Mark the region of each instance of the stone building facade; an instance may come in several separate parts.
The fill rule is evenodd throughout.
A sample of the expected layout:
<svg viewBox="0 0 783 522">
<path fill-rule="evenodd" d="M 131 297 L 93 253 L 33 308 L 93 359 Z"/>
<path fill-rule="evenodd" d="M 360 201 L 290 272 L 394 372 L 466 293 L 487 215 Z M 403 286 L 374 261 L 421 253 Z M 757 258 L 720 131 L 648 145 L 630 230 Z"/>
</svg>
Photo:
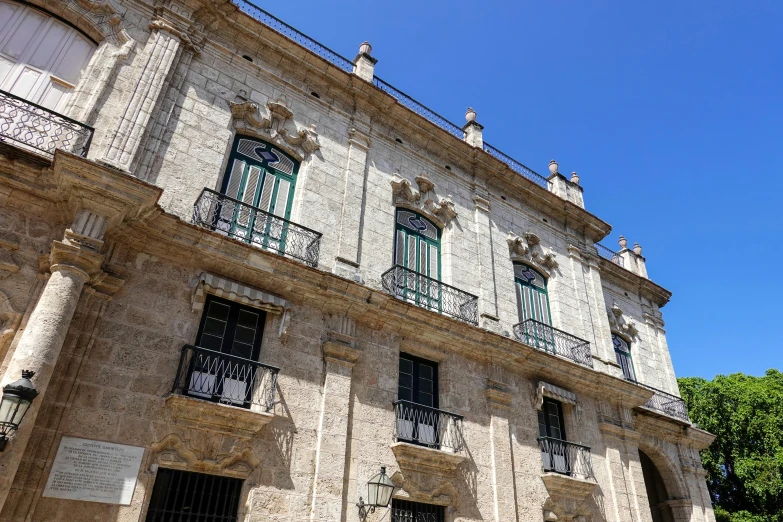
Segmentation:
<svg viewBox="0 0 783 522">
<path fill-rule="evenodd" d="M 545 179 L 483 141 L 483 128 L 469 109 L 464 127 L 454 125 L 374 76 L 376 62 L 367 43 L 348 61 L 243 0 L 0 0 L 0 375 L 5 386 L 30 369 L 39 394 L 0 455 L 0 521 L 268 520 L 359 521 L 358 497 L 367 500 L 367 483 L 383 466 L 396 487 L 391 505 L 366 514 L 369 521 L 715 521 L 699 453 L 713 437 L 690 423 L 678 392 L 660 311 L 672 294 L 649 279 L 639 245 L 614 252 L 598 245 L 611 226 L 586 210 L 578 175 L 563 176 L 554 161 Z M 131 473 L 112 483 L 98 453 L 73 457 L 77 444 L 127 451 Z"/>
</svg>

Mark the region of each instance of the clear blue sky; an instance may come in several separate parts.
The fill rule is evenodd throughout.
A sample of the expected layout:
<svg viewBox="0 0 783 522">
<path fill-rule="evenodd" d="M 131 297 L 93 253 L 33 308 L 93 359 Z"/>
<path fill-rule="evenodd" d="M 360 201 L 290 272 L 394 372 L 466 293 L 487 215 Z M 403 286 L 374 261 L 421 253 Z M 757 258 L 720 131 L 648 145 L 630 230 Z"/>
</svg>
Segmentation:
<svg viewBox="0 0 783 522">
<path fill-rule="evenodd" d="M 603 242 L 614 249 L 619 233 L 643 246 L 651 278 L 675 294 L 663 311 L 676 374 L 707 377 L 740 371 L 760 376 L 768 368 L 783 368 L 783 280 L 779 277 L 783 248 L 780 230 L 783 202 L 783 1 L 773 0 L 628 2 L 623 0 L 557 1 L 508 0 L 458 1 L 328 1 L 267 2 L 256 0 L 258 5 L 351 60 L 363 39 L 372 42 L 377 75 L 454 122 L 462 125 L 467 105 L 476 109 L 486 141 L 543 174 L 550 159 L 557 158 L 562 172 L 579 172 L 587 209 L 613 225 L 613 234 Z"/>
</svg>

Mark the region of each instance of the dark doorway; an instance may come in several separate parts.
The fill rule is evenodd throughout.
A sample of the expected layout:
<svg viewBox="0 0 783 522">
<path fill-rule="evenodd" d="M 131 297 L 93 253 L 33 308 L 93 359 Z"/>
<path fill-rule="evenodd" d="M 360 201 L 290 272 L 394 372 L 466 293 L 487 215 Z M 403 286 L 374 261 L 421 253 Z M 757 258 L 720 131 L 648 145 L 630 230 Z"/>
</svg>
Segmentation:
<svg viewBox="0 0 783 522">
<path fill-rule="evenodd" d="M 243 481 L 238 479 L 171 469 L 161 468 L 157 473 L 145 522 L 237 522 L 241 489 Z"/>
<path fill-rule="evenodd" d="M 663 480 L 659 471 L 653 462 L 644 452 L 640 450 L 639 455 L 653 522 L 672 522 L 674 521 L 671 509 L 665 502 L 670 499 Z"/>
</svg>

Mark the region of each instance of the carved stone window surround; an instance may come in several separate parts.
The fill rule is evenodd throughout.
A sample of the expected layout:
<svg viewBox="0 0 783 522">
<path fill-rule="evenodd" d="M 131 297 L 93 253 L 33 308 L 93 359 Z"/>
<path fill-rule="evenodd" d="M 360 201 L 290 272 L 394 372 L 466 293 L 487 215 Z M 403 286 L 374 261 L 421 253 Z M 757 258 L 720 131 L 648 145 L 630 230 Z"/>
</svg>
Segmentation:
<svg viewBox="0 0 783 522">
<path fill-rule="evenodd" d="M 261 461 L 250 446 L 240 443 L 234 444 L 230 453 L 226 453 L 221 450 L 227 446 L 222 440 L 214 440 L 214 436 L 184 438 L 177 434 L 172 433 L 151 446 L 151 457 L 150 471 L 156 471 L 156 466 L 226 476 L 243 479 L 247 479 Z"/>
</svg>

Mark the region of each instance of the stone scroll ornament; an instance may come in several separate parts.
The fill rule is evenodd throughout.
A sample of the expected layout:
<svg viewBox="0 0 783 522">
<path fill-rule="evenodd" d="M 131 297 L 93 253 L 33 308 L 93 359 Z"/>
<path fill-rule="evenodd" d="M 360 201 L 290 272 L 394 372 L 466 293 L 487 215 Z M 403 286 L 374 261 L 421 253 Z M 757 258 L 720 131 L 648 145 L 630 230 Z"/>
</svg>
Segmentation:
<svg viewBox="0 0 783 522">
<path fill-rule="evenodd" d="M 633 339 L 637 337 L 639 332 L 637 326 L 633 320 L 625 318 L 623 311 L 615 302 L 607 313 L 611 329 L 618 332 L 626 334 Z"/>
<path fill-rule="evenodd" d="M 558 263 L 556 259 L 556 254 L 550 249 L 543 249 L 540 238 L 534 233 L 529 232 L 519 236 L 513 233 L 509 233 L 507 240 L 511 254 L 513 260 L 524 261 L 545 269 L 550 271 L 558 267 Z"/>
<path fill-rule="evenodd" d="M 293 113 L 281 100 L 266 103 L 267 116 L 262 116 L 259 111 L 259 104 L 249 101 L 229 102 L 235 128 L 241 133 L 253 135 L 271 141 L 289 151 L 300 161 L 316 151 L 320 146 L 314 124 L 307 128 L 297 128 L 293 120 Z M 289 130 L 286 126 L 293 127 L 293 131 Z M 292 120 L 289 126 L 288 120 Z"/>
<path fill-rule="evenodd" d="M 457 216 L 456 207 L 450 195 L 444 198 L 438 197 L 435 193 L 435 184 L 423 173 L 415 178 L 418 190 L 414 189 L 410 181 L 395 174 L 391 181 L 395 205 L 400 205 L 417 210 L 445 226 Z"/>
</svg>

